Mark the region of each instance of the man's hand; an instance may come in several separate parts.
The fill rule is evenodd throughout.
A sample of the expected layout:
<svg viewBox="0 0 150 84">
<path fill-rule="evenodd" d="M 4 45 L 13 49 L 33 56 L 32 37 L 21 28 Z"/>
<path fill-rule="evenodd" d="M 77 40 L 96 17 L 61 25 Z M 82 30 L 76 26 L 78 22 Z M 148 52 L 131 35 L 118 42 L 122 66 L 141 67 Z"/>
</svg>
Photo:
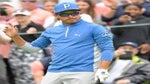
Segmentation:
<svg viewBox="0 0 150 84">
<path fill-rule="evenodd" d="M 95 75 L 95 81 L 100 80 L 100 83 L 104 82 L 106 78 L 107 79 L 109 75 L 109 74 L 107 70 L 105 69 L 98 69 Z"/>
<path fill-rule="evenodd" d="M 14 26 L 12 24 L 8 23 L 6 26 L 6 28 L 4 30 L 5 34 L 9 36 L 11 38 L 12 38 L 18 35 L 18 29 Z"/>
</svg>

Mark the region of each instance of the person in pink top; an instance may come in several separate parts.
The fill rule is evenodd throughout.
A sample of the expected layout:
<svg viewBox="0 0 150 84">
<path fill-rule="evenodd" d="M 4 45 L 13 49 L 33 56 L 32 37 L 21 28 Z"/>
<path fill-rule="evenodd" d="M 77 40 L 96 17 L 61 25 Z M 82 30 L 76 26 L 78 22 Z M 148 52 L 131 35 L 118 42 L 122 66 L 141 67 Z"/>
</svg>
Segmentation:
<svg viewBox="0 0 150 84">
<path fill-rule="evenodd" d="M 27 10 L 31 12 L 31 20 L 36 23 L 43 25 L 44 25 L 44 23 L 47 18 L 52 16 L 53 15 L 49 12 L 37 7 L 38 3 L 39 4 L 38 0 L 20 0 L 21 2 L 21 4 L 22 8 Z"/>
<path fill-rule="evenodd" d="M 1 28 L 3 24 L 4 26 L 7 22 L 11 22 L 12 20 L 12 13 L 15 9 L 14 5 L 10 2 L 0 2 L 0 28 Z M 4 44 L 0 44 L 0 53 L 3 57 L 4 58 L 8 58 L 9 50 L 10 52 L 11 44 L 8 42 Z"/>
</svg>

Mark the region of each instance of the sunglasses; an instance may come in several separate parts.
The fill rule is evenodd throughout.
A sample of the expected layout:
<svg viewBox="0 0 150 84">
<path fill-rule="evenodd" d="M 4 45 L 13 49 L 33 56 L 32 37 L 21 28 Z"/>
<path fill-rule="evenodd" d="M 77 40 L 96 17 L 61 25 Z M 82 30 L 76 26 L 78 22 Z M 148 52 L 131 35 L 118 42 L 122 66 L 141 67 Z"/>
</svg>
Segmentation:
<svg viewBox="0 0 150 84">
<path fill-rule="evenodd" d="M 21 0 L 21 2 L 29 2 L 33 3 L 37 1 L 35 0 Z"/>
<path fill-rule="evenodd" d="M 67 17 L 71 15 L 71 16 L 75 16 L 79 15 L 79 12 L 77 11 L 70 13 L 60 13 L 59 16 L 63 17 Z"/>
</svg>

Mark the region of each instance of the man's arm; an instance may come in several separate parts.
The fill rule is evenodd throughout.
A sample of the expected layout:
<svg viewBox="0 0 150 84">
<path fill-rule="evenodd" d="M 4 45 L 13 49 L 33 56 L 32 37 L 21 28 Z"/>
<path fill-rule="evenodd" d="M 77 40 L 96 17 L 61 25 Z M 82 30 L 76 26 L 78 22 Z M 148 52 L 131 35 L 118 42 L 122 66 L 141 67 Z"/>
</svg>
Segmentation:
<svg viewBox="0 0 150 84">
<path fill-rule="evenodd" d="M 45 36 L 45 32 L 44 35 L 42 35 L 38 38 L 30 43 L 26 42 L 20 35 L 19 37 L 18 29 L 12 25 L 10 24 L 8 24 L 4 31 L 16 44 L 17 46 L 22 48 L 24 50 L 28 52 L 35 52 L 39 50 L 41 49 L 39 48 L 44 48 L 51 44 L 51 41 Z"/>
<path fill-rule="evenodd" d="M 21 46 L 25 45 L 26 41 L 20 37 L 18 33 L 18 29 L 14 26 L 11 24 L 7 24 L 6 28 L 4 30 L 5 33 L 15 42 L 17 46 L 21 47 Z"/>
<path fill-rule="evenodd" d="M 99 27 L 98 25 L 97 27 L 92 28 L 94 29 L 94 38 L 99 47 L 101 51 L 101 55 L 102 55 L 100 58 L 100 63 L 98 67 L 98 69 L 95 75 L 96 77 L 95 76 L 95 80 L 96 82 L 99 78 L 100 82 L 103 82 L 109 75 L 108 71 L 107 70 L 113 58 L 114 54 L 114 48 L 113 44 L 112 37 L 111 33 L 102 26 Z"/>
<path fill-rule="evenodd" d="M 102 26 L 98 26 L 92 29 L 94 29 L 94 33 L 93 31 L 94 35 L 94 38 L 96 42 L 97 43 L 99 48 L 101 51 L 101 55 L 102 55 L 100 59 L 100 63 L 99 68 L 107 69 L 109 65 L 113 58 L 114 54 L 114 48 L 113 44 L 112 35 L 109 31 Z"/>
<path fill-rule="evenodd" d="M 34 52 L 40 50 L 39 48 L 35 47 L 34 47 L 30 44 L 25 41 L 20 35 L 19 37 L 18 30 L 18 29 L 12 25 L 10 24 L 8 24 L 6 28 L 4 30 L 5 33 L 14 41 L 17 46 L 22 48 L 24 50 L 28 52 Z"/>
<path fill-rule="evenodd" d="M 18 35 L 11 37 L 13 41 L 17 44 L 18 47 L 24 46 L 26 42 L 23 38 Z"/>
</svg>

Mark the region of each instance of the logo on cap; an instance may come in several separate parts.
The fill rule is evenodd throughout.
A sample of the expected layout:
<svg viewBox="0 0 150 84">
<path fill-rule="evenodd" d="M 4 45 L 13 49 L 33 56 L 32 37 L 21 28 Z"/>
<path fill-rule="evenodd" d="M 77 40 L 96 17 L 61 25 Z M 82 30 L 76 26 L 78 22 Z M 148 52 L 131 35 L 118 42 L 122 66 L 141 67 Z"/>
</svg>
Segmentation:
<svg viewBox="0 0 150 84">
<path fill-rule="evenodd" d="M 64 4 L 64 8 L 66 9 L 71 6 L 69 5 L 71 4 Z"/>
</svg>

